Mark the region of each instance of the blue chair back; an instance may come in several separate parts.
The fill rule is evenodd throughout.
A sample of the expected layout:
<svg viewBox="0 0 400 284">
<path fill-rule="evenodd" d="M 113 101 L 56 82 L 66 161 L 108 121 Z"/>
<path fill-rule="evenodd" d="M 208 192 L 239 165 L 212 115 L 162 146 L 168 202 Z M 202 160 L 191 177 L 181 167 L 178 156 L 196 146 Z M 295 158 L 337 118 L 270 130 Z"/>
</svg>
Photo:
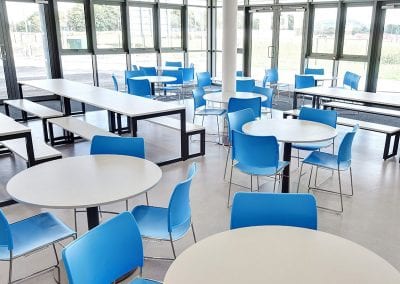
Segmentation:
<svg viewBox="0 0 400 284">
<path fill-rule="evenodd" d="M 174 67 L 182 67 L 182 62 L 168 61 L 166 61 L 165 66 Z"/>
<path fill-rule="evenodd" d="M 255 80 L 253 79 L 250 79 L 246 80 L 236 80 L 236 91 L 239 92 L 252 92 L 255 86 Z"/>
<path fill-rule="evenodd" d="M 205 92 L 203 88 L 201 87 L 196 87 L 196 88 L 192 90 L 194 102 L 194 110 L 196 110 L 198 108 L 206 105 L 206 101 L 203 97 L 205 94 Z"/>
<path fill-rule="evenodd" d="M 229 99 L 228 106 L 228 113 L 231 112 L 236 112 L 236 111 L 249 108 L 253 110 L 254 114 L 257 117 L 261 117 L 261 99 L 260 97 L 256 98 L 233 98 L 233 97 Z"/>
<path fill-rule="evenodd" d="M 305 68 L 304 74 L 317 75 L 324 75 L 324 69 L 322 68 Z"/>
<path fill-rule="evenodd" d="M 9 223 L 6 218 L 6 217 L 1 209 L 0 210 L 0 247 L 4 247 L 8 249 L 10 252 L 13 248 L 13 240 L 11 230 Z"/>
<path fill-rule="evenodd" d="M 240 131 L 232 130 L 232 159 L 243 165 L 250 167 L 257 168 L 265 168 L 269 167 L 278 169 L 279 159 L 279 145 L 276 137 L 272 136 L 256 136 L 248 135 Z"/>
<path fill-rule="evenodd" d="M 168 231 L 171 232 L 176 229 L 188 229 L 191 224 L 191 218 L 190 195 L 190 188 L 192 180 L 195 175 L 197 171 L 197 167 L 196 163 L 192 163 L 188 170 L 187 177 L 185 180 L 177 184 L 171 196 L 168 208 Z"/>
<path fill-rule="evenodd" d="M 183 72 L 180 70 L 164 70 L 162 73 L 163 76 L 168 76 L 177 78 L 176 79 L 175 81 L 166 83 L 164 84 L 183 84 Z"/>
<path fill-rule="evenodd" d="M 128 85 L 128 79 L 130 78 L 142 76 L 145 76 L 145 73 L 143 71 L 139 70 L 126 70 L 125 73 L 125 85 Z"/>
<path fill-rule="evenodd" d="M 262 101 L 261 103 L 263 107 L 271 108 L 271 110 L 273 106 L 273 102 L 274 90 L 270 88 L 264 87 L 255 86 L 252 91 L 253 92 L 258 94 L 263 95 L 267 97 L 267 99 L 266 101 Z"/>
<path fill-rule="evenodd" d="M 231 215 L 231 229 L 253 226 L 278 225 L 279 226 L 289 226 L 306 228 L 316 230 L 317 228 L 317 209 L 315 197 L 310 194 L 297 194 L 259 193 L 237 192 L 234 197 Z"/>
<path fill-rule="evenodd" d="M 155 67 L 144 67 L 140 66 L 140 70 L 144 72 L 145 76 L 155 76 L 157 75 L 157 71 Z"/>
<path fill-rule="evenodd" d="M 186 82 L 193 81 L 194 79 L 194 68 L 179 68 L 178 70 L 182 71 L 183 81 Z"/>
<path fill-rule="evenodd" d="M 339 147 L 338 154 L 338 163 L 341 164 L 339 163 L 351 162 L 352 154 L 352 145 L 355 135 L 358 130 L 359 126 L 355 124 L 352 131 L 345 134 L 345 135 Z"/>
<path fill-rule="evenodd" d="M 278 74 L 278 70 L 276 68 L 266 69 L 265 79 L 266 83 L 274 84 L 278 83 L 279 78 Z"/>
<path fill-rule="evenodd" d="M 344 76 L 343 83 L 344 86 L 347 86 L 354 90 L 358 90 L 358 85 L 361 77 L 358 75 L 354 73 L 347 71 Z"/>
<path fill-rule="evenodd" d="M 92 140 L 91 144 L 90 153 L 92 155 L 107 154 L 120 155 L 124 155 L 136 157 L 145 159 L 145 147 L 143 138 L 135 137 L 119 137 L 105 136 L 95 135 Z"/>
<path fill-rule="evenodd" d="M 243 77 L 244 75 L 243 71 L 236 71 L 236 76 L 239 77 Z"/>
<path fill-rule="evenodd" d="M 138 71 L 139 69 L 137 65 L 133 64 L 132 66 L 132 70 Z"/>
<path fill-rule="evenodd" d="M 128 79 L 128 92 L 129 94 L 143 97 L 150 98 L 151 96 L 151 86 L 149 80 L 145 79 L 140 79 L 142 80 L 137 79 L 133 80 L 134 79 Z"/>
<path fill-rule="evenodd" d="M 115 92 L 116 91 L 117 91 L 119 90 L 117 78 L 116 78 L 115 74 L 112 74 L 112 79 Z"/>
<path fill-rule="evenodd" d="M 316 85 L 316 83 L 314 77 L 309 75 L 295 75 L 295 88 L 299 89 L 311 87 L 315 87 Z"/>
<path fill-rule="evenodd" d="M 304 120 L 316 122 L 320 123 L 325 124 L 334 128 L 336 128 L 337 118 L 337 112 L 334 110 L 325 110 L 306 107 L 302 107 L 300 110 L 299 117 L 300 120 Z"/>
<path fill-rule="evenodd" d="M 114 283 L 115 280 L 124 275 L 136 267 L 142 267 L 144 263 L 143 248 L 142 239 L 136 222 L 132 214 L 128 212 L 124 212 L 92 229 L 70 244 L 63 250 L 62 255 L 69 283 L 74 284 L 85 284 L 89 283 L 104 284 Z"/>
<path fill-rule="evenodd" d="M 204 87 L 211 86 L 212 82 L 210 73 L 208 72 L 199 72 L 196 74 L 197 78 L 197 83 L 199 87 Z"/>
<path fill-rule="evenodd" d="M 231 112 L 227 114 L 228 124 L 229 133 L 228 134 L 229 141 L 232 142 L 232 132 L 233 130 L 238 131 L 242 131 L 242 126 L 248 122 L 253 121 L 257 118 L 256 117 L 252 109 L 248 108 L 249 109 L 238 110 L 240 111 Z"/>
</svg>

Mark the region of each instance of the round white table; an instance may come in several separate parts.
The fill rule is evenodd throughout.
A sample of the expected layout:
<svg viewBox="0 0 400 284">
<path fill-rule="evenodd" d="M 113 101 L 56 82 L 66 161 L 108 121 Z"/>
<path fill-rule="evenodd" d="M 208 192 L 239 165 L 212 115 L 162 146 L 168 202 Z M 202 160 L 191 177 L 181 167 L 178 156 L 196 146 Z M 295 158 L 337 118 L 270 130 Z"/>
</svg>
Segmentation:
<svg viewBox="0 0 400 284">
<path fill-rule="evenodd" d="M 150 82 L 151 86 L 152 97 L 155 97 L 155 86 L 156 82 L 158 84 L 173 82 L 176 81 L 176 78 L 171 76 L 136 76 L 138 77 L 133 77 L 128 79 L 135 80 L 147 80 Z"/>
<path fill-rule="evenodd" d="M 367 284 L 391 284 L 400 283 L 400 273 L 390 264 L 385 260 L 371 251 L 355 243 L 340 237 L 323 232 L 293 227 L 263 226 L 261 227 L 251 227 L 227 231 L 211 236 L 197 243 L 182 253 L 171 265 L 164 280 L 163 284 L 218 284 L 268 283 L 279 284 L 354 284 L 358 283 Z"/>
<path fill-rule="evenodd" d="M 208 93 L 203 96 L 203 98 L 207 101 L 226 104 L 229 102 L 229 98 L 224 97 L 222 96 L 222 92 L 215 92 L 213 93 Z M 235 98 L 247 99 L 261 97 L 261 101 L 265 102 L 269 98 L 265 96 L 257 93 L 247 92 L 236 92 L 233 96 L 229 96 Z"/>
<path fill-rule="evenodd" d="M 334 138 L 338 135 L 336 129 L 327 125 L 315 122 L 295 119 L 261 119 L 244 124 L 242 129 L 244 133 L 256 136 L 275 136 L 279 142 L 284 142 L 284 147 L 283 160 L 290 162 L 292 143 L 312 143 L 326 141 Z M 284 170 L 282 181 L 282 192 L 286 193 L 290 192 L 290 163 Z"/>
<path fill-rule="evenodd" d="M 8 182 L 6 189 L 10 196 L 15 200 L 22 203 L 48 208 L 87 208 L 88 227 L 91 229 L 99 224 L 98 206 L 125 200 L 143 193 L 154 187 L 161 180 L 162 170 L 155 164 L 147 160 L 129 156 L 115 155 L 90 155 L 65 158 L 44 163 L 27 169 L 17 174 Z"/>
</svg>

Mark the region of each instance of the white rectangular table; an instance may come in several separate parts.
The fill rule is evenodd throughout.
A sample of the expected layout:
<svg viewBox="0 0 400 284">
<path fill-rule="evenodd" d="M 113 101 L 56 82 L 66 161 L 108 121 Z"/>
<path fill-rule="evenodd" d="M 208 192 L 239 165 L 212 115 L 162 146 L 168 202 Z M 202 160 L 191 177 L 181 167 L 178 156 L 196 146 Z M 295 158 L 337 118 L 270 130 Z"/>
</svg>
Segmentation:
<svg viewBox="0 0 400 284">
<path fill-rule="evenodd" d="M 378 106 L 388 106 L 398 108 L 400 108 L 400 96 L 393 93 L 376 93 L 354 90 L 339 88 L 317 87 L 309 87 L 311 88 L 297 89 L 294 90 L 293 103 L 293 109 L 297 109 L 297 94 L 303 94 L 308 95 L 313 97 L 313 107 L 319 107 L 319 99 L 324 98 L 337 99 L 346 101 L 353 102 L 365 103 Z"/>
<path fill-rule="evenodd" d="M 71 105 L 70 101 L 73 100 L 100 108 L 108 111 L 109 115 L 109 129 L 112 133 L 116 131 L 115 122 L 115 113 L 128 116 L 130 123 L 130 130 L 133 136 L 137 136 L 137 121 L 155 117 L 167 116 L 176 114 L 180 114 L 181 138 L 181 154 L 179 158 L 174 159 L 158 163 L 159 165 L 163 165 L 188 159 L 188 139 L 186 133 L 186 117 L 185 106 L 180 106 L 169 103 L 153 100 L 98 87 L 85 84 L 64 79 L 46 79 L 44 80 L 18 81 L 21 92 L 20 96 L 23 97 L 22 90 L 22 86 L 24 85 L 44 90 L 60 96 L 63 100 L 64 110 L 65 115 L 71 115 Z"/>
</svg>

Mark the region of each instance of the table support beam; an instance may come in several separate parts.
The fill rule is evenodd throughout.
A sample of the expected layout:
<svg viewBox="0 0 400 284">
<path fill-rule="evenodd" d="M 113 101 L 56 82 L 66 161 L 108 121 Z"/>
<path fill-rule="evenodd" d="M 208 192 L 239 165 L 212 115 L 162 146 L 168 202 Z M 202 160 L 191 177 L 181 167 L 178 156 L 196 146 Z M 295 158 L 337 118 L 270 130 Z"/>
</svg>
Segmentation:
<svg viewBox="0 0 400 284">
<path fill-rule="evenodd" d="M 94 228 L 99 225 L 100 222 L 99 217 L 98 207 L 91 207 L 87 208 L 87 215 L 88 229 L 90 230 Z"/>
<path fill-rule="evenodd" d="M 290 191 L 290 163 L 291 155 L 292 143 L 290 143 L 286 142 L 285 144 L 284 142 L 284 147 L 283 160 L 289 162 L 289 164 L 285 167 L 283 171 L 282 184 L 282 193 L 289 193 Z"/>
</svg>

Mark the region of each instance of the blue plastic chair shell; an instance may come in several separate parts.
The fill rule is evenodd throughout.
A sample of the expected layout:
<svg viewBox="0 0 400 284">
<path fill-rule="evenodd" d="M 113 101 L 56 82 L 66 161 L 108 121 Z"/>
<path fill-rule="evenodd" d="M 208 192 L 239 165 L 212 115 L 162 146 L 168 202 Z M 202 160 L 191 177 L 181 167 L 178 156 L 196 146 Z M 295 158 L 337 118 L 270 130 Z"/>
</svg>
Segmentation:
<svg viewBox="0 0 400 284">
<path fill-rule="evenodd" d="M 115 74 L 112 74 L 112 79 L 115 92 L 116 91 L 117 91 L 119 90 L 117 78 L 116 78 Z"/>
<path fill-rule="evenodd" d="M 211 76 L 209 72 L 199 72 L 196 74 L 197 78 L 197 83 L 199 87 L 204 87 L 211 86 L 212 84 Z"/>
<path fill-rule="evenodd" d="M 164 84 L 171 85 L 179 85 L 183 84 L 183 74 L 182 70 L 163 70 L 162 75 L 165 76 L 175 77 L 176 79 L 175 81 L 166 83 Z"/>
<path fill-rule="evenodd" d="M 277 84 L 279 80 L 278 71 L 276 68 L 270 68 L 272 69 L 267 69 L 265 75 L 265 83 L 276 84 Z"/>
<path fill-rule="evenodd" d="M 143 71 L 137 70 L 126 70 L 125 73 L 125 85 L 128 85 L 128 79 L 130 78 L 142 76 L 145 76 L 145 73 Z"/>
<path fill-rule="evenodd" d="M 358 90 L 359 80 L 360 82 L 361 76 L 358 75 L 354 73 L 347 71 L 344 76 L 343 83 L 344 86 L 347 86 L 354 90 Z"/>
<path fill-rule="evenodd" d="M 128 212 L 124 212 L 89 231 L 65 248 L 62 253 L 64 263 L 68 278 L 70 284 L 85 284 L 89 283 L 104 284 L 112 283 L 120 277 L 137 267 L 143 267 L 144 261 L 142 239 L 137 225 L 133 216 Z M 148 282 L 144 280 L 144 283 L 155 283 L 152 281 Z"/>
<path fill-rule="evenodd" d="M 346 163 L 350 164 L 351 163 L 352 153 L 352 145 L 355 135 L 359 128 L 359 126 L 355 125 L 352 130 L 351 132 L 346 133 L 339 147 L 338 154 L 338 165 Z"/>
<path fill-rule="evenodd" d="M 140 66 L 140 69 L 143 73 L 144 71 L 145 76 L 155 76 L 157 75 L 157 71 L 155 67 L 146 67 Z"/>
<path fill-rule="evenodd" d="M 256 117 L 261 117 L 261 99 L 260 97 L 254 98 L 235 98 L 233 97 L 229 99 L 228 106 L 228 113 L 230 112 L 234 112 L 240 110 L 249 108 L 252 109 Z"/>
<path fill-rule="evenodd" d="M 322 68 L 305 68 L 304 74 L 315 75 L 324 75 L 324 69 Z"/>
<path fill-rule="evenodd" d="M 203 88 L 201 87 L 197 87 L 192 90 L 194 102 L 194 110 L 195 110 L 201 107 L 206 106 L 206 101 L 203 97 L 205 94 L 205 92 Z"/>
<path fill-rule="evenodd" d="M 184 66 L 182 64 L 182 62 L 176 61 L 166 61 L 165 66 L 174 67 L 180 67 Z"/>
<path fill-rule="evenodd" d="M 336 128 L 337 122 L 337 112 L 334 110 L 328 110 L 318 109 L 307 107 L 302 107 L 300 110 L 298 119 L 303 120 L 311 121 L 320 123 L 325 124 L 334 128 Z"/>
<path fill-rule="evenodd" d="M 236 80 L 236 91 L 239 92 L 252 92 L 255 86 L 255 80 L 253 79 L 250 79 L 246 80 Z"/>
<path fill-rule="evenodd" d="M 182 72 L 183 82 L 189 82 L 194 80 L 194 68 L 179 68 L 178 70 Z"/>
<path fill-rule="evenodd" d="M 133 64 L 132 66 L 132 70 L 138 71 L 139 69 L 137 65 Z"/>
<path fill-rule="evenodd" d="M 134 95 L 142 97 L 151 98 L 151 85 L 149 81 L 150 80 L 144 79 L 128 79 L 128 94 Z"/>
<path fill-rule="evenodd" d="M 256 119 L 256 117 L 253 110 L 249 108 L 245 109 L 234 112 L 231 112 L 227 114 L 228 126 L 229 131 L 228 136 L 230 142 L 232 142 L 232 132 L 233 130 L 238 131 L 242 131 L 242 129 L 243 125 Z"/>
<path fill-rule="evenodd" d="M 243 77 L 244 75 L 243 71 L 236 71 L 236 76 L 239 77 Z"/>
<path fill-rule="evenodd" d="M 95 135 L 92 139 L 90 151 L 90 155 L 107 154 L 120 155 L 124 155 L 136 157 L 145 159 L 145 148 L 144 139 L 140 137 L 119 137 L 105 136 Z"/>
<path fill-rule="evenodd" d="M 258 94 L 263 95 L 267 97 L 267 100 L 261 102 L 261 105 L 264 107 L 272 109 L 273 107 L 273 103 L 274 91 L 272 88 L 268 88 L 264 87 L 255 86 L 252 91 L 253 92 Z"/>
<path fill-rule="evenodd" d="M 314 87 L 316 84 L 314 77 L 309 75 L 295 75 L 295 88 L 298 89 L 306 88 L 310 87 Z"/>
<path fill-rule="evenodd" d="M 231 215 L 231 221 L 230 228 L 233 229 L 252 226 L 264 226 L 269 225 L 288 226 L 299 227 L 317 230 L 317 208 L 315 198 L 310 194 L 288 194 L 266 193 L 257 193 L 237 192 L 234 197 Z"/>
</svg>

